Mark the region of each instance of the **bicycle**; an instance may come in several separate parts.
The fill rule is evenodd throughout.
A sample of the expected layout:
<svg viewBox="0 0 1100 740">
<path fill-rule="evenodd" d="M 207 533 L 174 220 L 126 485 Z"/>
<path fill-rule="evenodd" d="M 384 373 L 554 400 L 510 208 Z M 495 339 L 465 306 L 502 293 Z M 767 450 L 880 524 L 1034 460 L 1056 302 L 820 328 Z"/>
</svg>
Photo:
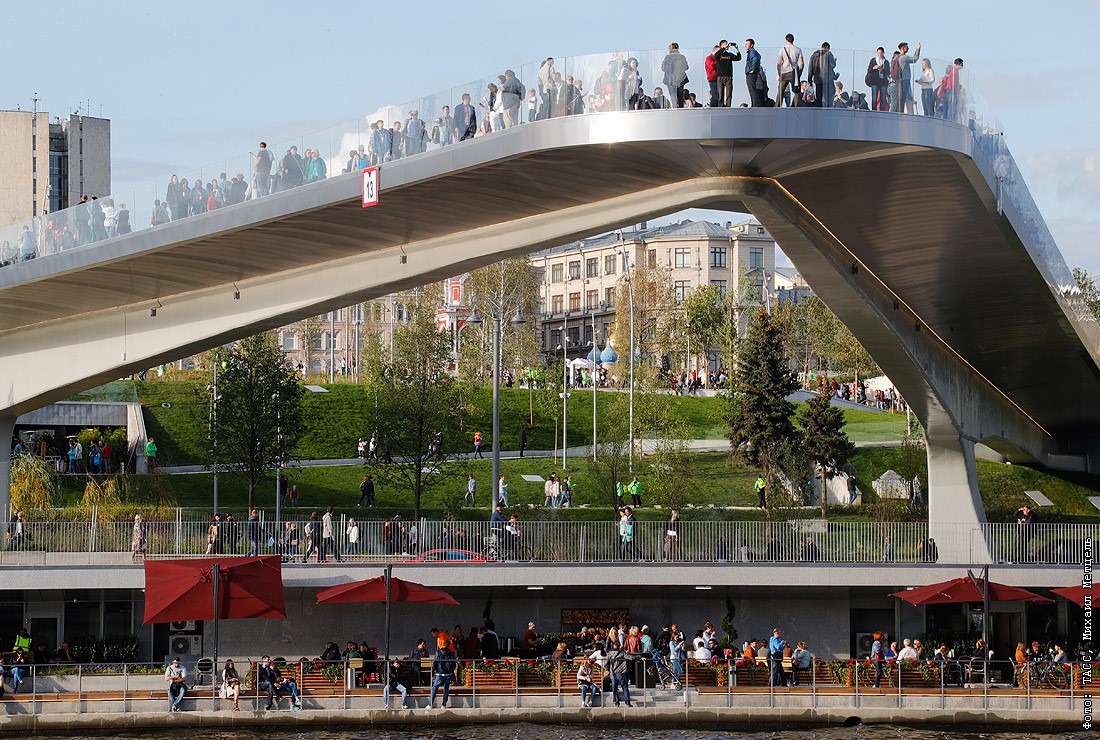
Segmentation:
<svg viewBox="0 0 1100 740">
<path fill-rule="evenodd" d="M 1069 684 L 1069 666 L 1055 663 L 1049 660 L 1035 663 L 1031 669 L 1034 673 L 1032 680 L 1036 686 L 1058 690 L 1065 690 Z"/>
</svg>

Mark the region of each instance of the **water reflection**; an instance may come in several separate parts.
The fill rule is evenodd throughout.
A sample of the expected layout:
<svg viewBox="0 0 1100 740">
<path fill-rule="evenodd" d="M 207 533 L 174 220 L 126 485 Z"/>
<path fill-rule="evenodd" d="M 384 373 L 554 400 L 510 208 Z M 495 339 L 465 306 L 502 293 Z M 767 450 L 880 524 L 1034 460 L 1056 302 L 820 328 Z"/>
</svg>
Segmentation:
<svg viewBox="0 0 1100 740">
<path fill-rule="evenodd" d="M 146 738 L 154 735 L 161 740 L 303 740 L 904 740 L 1031 740 L 1038 738 L 1049 740 L 1076 740 L 1085 738 L 1087 733 L 995 732 L 969 731 L 947 728 L 916 728 L 886 725 L 778 730 L 751 732 L 697 729 L 638 730 L 624 727 L 595 729 L 590 726 L 550 726 L 530 724 L 509 724 L 505 725 L 478 725 L 459 727 L 420 728 L 405 730 L 343 731 L 319 729 L 306 732 L 278 732 L 268 728 L 253 730 L 235 729 L 231 731 L 199 730 L 113 734 L 117 738 Z M 66 736 L 72 740 L 83 736 Z M 739 721 L 750 721 L 746 716 Z"/>
</svg>

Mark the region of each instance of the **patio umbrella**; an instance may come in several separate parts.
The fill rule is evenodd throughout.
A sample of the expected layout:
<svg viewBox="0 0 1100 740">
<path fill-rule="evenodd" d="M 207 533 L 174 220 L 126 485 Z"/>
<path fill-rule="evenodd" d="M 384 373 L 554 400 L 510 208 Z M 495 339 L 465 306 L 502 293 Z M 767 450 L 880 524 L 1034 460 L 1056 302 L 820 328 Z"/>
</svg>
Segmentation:
<svg viewBox="0 0 1100 740">
<path fill-rule="evenodd" d="M 213 654 L 216 667 L 218 650 L 218 623 L 220 619 L 286 618 L 280 556 L 162 560 L 146 560 L 144 564 L 145 576 L 145 624 L 181 621 L 213 620 Z"/>
<path fill-rule="evenodd" d="M 916 605 L 983 602 L 983 579 L 968 576 L 953 579 L 945 582 L 918 587 L 893 593 L 891 595 Z M 992 582 L 988 582 L 988 601 L 1050 601 L 1050 599 L 1025 589 Z"/>
<path fill-rule="evenodd" d="M 385 640 L 385 658 L 388 666 L 390 654 L 390 628 L 392 603 L 396 601 L 401 602 L 458 605 L 457 601 L 445 592 L 427 587 L 420 584 L 392 577 L 392 565 L 387 565 L 384 575 L 370 579 L 328 587 L 317 592 L 317 603 L 386 603 Z"/>
<path fill-rule="evenodd" d="M 1081 606 L 1084 606 L 1086 591 L 1081 585 L 1052 589 L 1052 593 L 1063 597 Z M 1091 594 L 1091 588 L 1087 591 Z"/>
</svg>

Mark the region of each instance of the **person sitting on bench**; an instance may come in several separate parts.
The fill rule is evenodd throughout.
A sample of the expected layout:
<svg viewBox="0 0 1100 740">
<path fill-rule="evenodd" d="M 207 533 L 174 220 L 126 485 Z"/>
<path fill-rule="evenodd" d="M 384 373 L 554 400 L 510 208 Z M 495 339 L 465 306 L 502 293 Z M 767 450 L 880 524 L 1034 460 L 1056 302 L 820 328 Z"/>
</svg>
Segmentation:
<svg viewBox="0 0 1100 740">
<path fill-rule="evenodd" d="M 301 703 L 296 682 L 282 676 L 278 668 L 271 661 L 270 656 L 264 655 L 261 660 L 261 664 L 258 668 L 257 675 L 258 681 L 257 685 L 260 691 L 266 690 L 268 699 L 266 710 L 274 709 L 283 691 L 289 691 L 292 699 L 291 709 L 301 709 Z"/>
</svg>

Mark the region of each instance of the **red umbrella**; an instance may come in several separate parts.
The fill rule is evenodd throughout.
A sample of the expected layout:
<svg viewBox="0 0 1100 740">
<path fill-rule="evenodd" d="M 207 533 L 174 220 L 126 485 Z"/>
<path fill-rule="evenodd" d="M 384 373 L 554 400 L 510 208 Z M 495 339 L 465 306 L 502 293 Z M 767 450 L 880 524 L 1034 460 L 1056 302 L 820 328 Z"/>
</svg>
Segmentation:
<svg viewBox="0 0 1100 740">
<path fill-rule="evenodd" d="M 1091 589 L 1084 589 L 1081 585 L 1068 587 L 1052 589 L 1052 593 L 1063 597 L 1081 606 L 1084 606 L 1084 600 L 1087 592 L 1091 597 Z"/>
<path fill-rule="evenodd" d="M 982 580 L 967 576 L 953 579 L 949 581 L 905 590 L 890 594 L 915 605 L 983 602 Z M 1051 601 L 1048 598 L 1024 589 L 988 581 L 988 593 L 990 601 Z"/>
<path fill-rule="evenodd" d="M 216 559 L 145 560 L 145 624 L 197 620 L 213 620 L 213 658 L 216 667 L 218 654 L 218 623 L 220 619 L 264 618 L 286 618 L 283 586 L 281 576 L 281 556 Z"/>
<path fill-rule="evenodd" d="M 380 576 L 370 579 L 328 587 L 317 592 L 317 603 L 387 603 L 385 576 Z M 457 601 L 447 593 L 413 582 L 405 581 L 395 577 L 390 579 L 392 602 L 401 602 L 458 605 Z"/>
<path fill-rule="evenodd" d="M 390 636 L 391 606 L 394 601 L 454 605 L 458 605 L 457 601 L 447 593 L 412 582 L 405 581 L 391 576 L 392 565 L 387 565 L 384 575 L 372 579 L 333 586 L 317 592 L 317 603 L 386 603 L 385 636 L 385 657 L 388 671 L 390 649 Z"/>
</svg>

